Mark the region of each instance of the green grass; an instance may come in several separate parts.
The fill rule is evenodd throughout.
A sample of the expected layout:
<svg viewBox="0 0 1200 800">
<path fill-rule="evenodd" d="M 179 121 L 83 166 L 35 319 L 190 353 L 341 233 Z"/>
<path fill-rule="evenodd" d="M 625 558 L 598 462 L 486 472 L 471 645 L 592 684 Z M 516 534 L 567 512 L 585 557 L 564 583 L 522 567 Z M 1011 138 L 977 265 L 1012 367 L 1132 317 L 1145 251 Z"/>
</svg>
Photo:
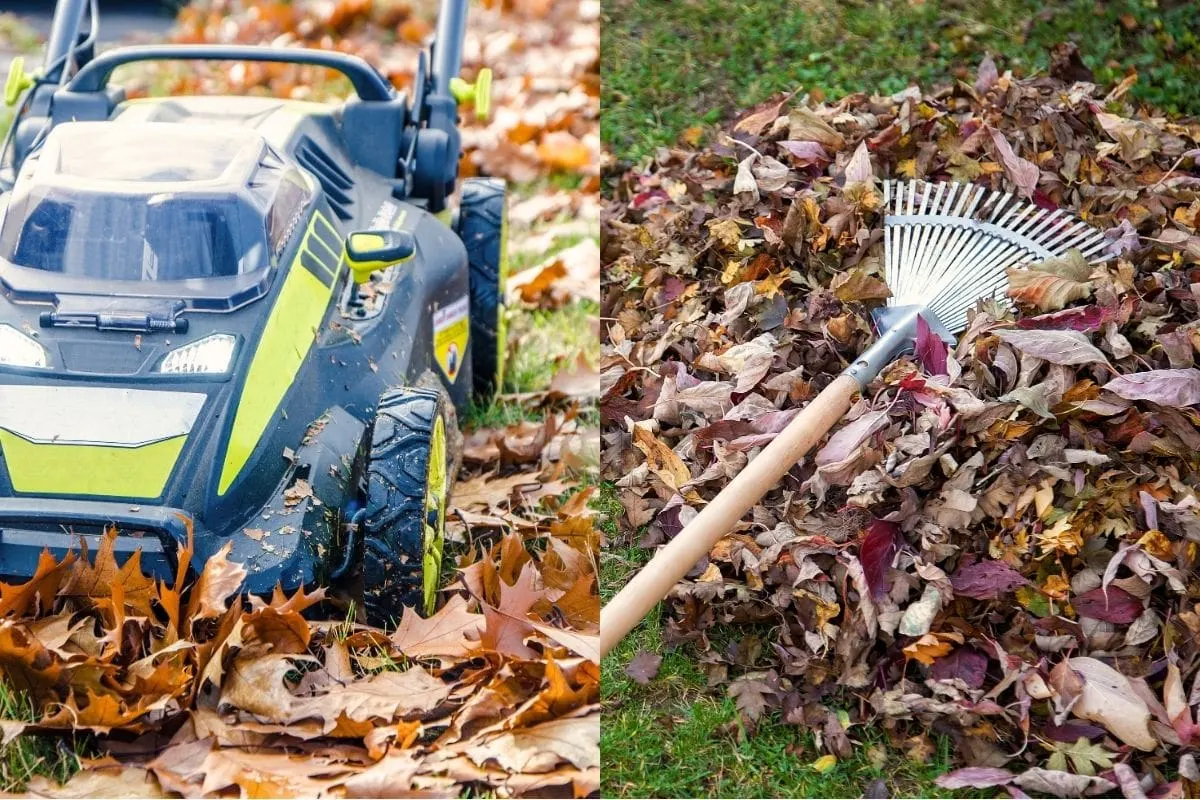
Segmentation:
<svg viewBox="0 0 1200 800">
<path fill-rule="evenodd" d="M 618 157 L 638 159 L 675 140 L 689 127 L 715 124 L 779 91 L 822 92 L 830 99 L 859 91 L 895 93 L 915 80 L 926 88 L 960 79 L 973 83 L 978 62 L 990 51 L 1000 68 L 1023 76 L 1046 71 L 1050 46 L 1069 39 L 1078 43 L 1084 60 L 1101 84 L 1116 83 L 1131 66 L 1140 74 L 1132 95 L 1169 113 L 1200 113 L 1200 27 L 1194 23 L 1200 11 L 1196 3 L 1147 0 L 1040 2 L 1036 0 L 941 0 L 876 2 L 820 0 L 673 0 L 653 3 L 608 0 L 602 14 L 602 140 Z"/>
<path fill-rule="evenodd" d="M 86 736 L 78 735 L 72 738 L 22 734 L 6 745 L 0 745 L 0 792 L 21 793 L 34 775 L 46 776 L 63 783 L 80 769 L 80 756 L 85 754 L 89 742 Z M 11 689 L 0 681 L 0 719 L 19 721 L 31 721 L 37 718 L 36 710 L 26 696 Z"/>
<path fill-rule="evenodd" d="M 591 363 L 597 363 L 599 356 L 599 344 L 594 333 L 592 322 L 600 311 L 596 303 L 580 298 L 557 310 L 517 309 L 509 311 L 509 338 L 511 350 L 506 368 L 503 393 L 486 404 L 473 404 L 465 418 L 467 428 L 502 427 L 524 421 L 535 421 L 543 418 L 545 411 L 522 401 L 520 396 L 545 391 L 558 371 L 571 368 L 580 353 Z"/>
</svg>

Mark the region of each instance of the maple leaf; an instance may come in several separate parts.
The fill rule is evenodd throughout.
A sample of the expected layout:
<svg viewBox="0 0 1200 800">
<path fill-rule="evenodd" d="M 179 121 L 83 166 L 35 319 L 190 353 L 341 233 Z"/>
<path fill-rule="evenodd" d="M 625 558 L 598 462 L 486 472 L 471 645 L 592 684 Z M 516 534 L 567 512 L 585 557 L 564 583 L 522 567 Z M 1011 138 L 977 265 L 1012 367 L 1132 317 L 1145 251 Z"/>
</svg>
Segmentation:
<svg viewBox="0 0 1200 800">
<path fill-rule="evenodd" d="M 122 566 L 117 564 L 114 549 L 118 530 L 109 527 L 103 535 L 93 563 L 88 559 L 85 539 L 82 556 L 72 563 L 72 568 L 59 591 L 60 596 L 81 598 L 93 602 L 113 599 L 113 587 L 119 584 L 124 604 L 132 607 L 138 616 L 149 617 L 153 614 L 151 603 L 156 597 L 156 582 L 142 571 L 140 562 L 141 550 L 135 550 Z"/>
<path fill-rule="evenodd" d="M 1049 744 L 1051 754 L 1045 763 L 1048 770 L 1068 771 L 1068 760 L 1072 770 L 1080 775 L 1093 776 L 1100 770 L 1109 769 L 1113 766 L 1112 755 L 1098 744 L 1092 744 L 1086 737 L 1079 737 L 1074 743 L 1054 742 Z"/>
<path fill-rule="evenodd" d="M 1083 538 L 1082 534 L 1073 523 L 1071 516 L 1063 516 L 1056 523 L 1037 534 L 1037 540 L 1043 554 L 1060 553 L 1071 555 L 1077 554 L 1083 545 Z"/>
<path fill-rule="evenodd" d="M 640 650 L 625 667 L 625 673 L 636 682 L 643 685 L 649 684 L 657 674 L 662 661 L 661 655 L 644 650 Z"/>
<path fill-rule="evenodd" d="M 775 690 L 762 676 L 746 675 L 738 678 L 729 685 L 728 692 L 729 696 L 735 699 L 736 705 L 740 712 L 749 720 L 757 720 L 765 711 L 767 707 L 767 697 L 775 695 Z"/>
<path fill-rule="evenodd" d="M 903 648 L 904 655 L 930 667 L 936 660 L 950 653 L 956 642 L 960 643 L 962 636 L 955 634 L 926 633 L 911 644 Z"/>
<path fill-rule="evenodd" d="M 11 585 L 0 583 L 0 616 L 20 616 L 26 614 L 36 602 L 38 612 L 46 613 L 52 608 L 60 586 L 77 557 L 74 553 L 69 553 L 59 562 L 47 549 L 40 553 L 33 577 L 23 583 Z"/>
<path fill-rule="evenodd" d="M 716 240 L 729 249 L 737 249 L 741 239 L 741 227 L 736 219 L 723 219 L 721 220 L 709 220 L 708 225 L 710 233 Z"/>
</svg>

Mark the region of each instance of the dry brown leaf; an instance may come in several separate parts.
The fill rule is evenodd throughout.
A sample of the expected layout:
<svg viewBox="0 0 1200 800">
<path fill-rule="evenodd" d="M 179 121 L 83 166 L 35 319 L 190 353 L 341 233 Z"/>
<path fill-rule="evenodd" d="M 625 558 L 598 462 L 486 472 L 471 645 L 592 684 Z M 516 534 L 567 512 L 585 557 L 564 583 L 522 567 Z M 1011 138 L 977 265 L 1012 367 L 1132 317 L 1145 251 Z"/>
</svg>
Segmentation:
<svg viewBox="0 0 1200 800">
<path fill-rule="evenodd" d="M 230 562 L 228 556 L 232 549 L 232 542 L 228 542 L 207 560 L 196 584 L 192 589 L 188 606 L 187 615 L 193 621 L 218 617 L 225 613 L 227 601 L 239 592 L 247 571 L 241 564 Z"/>
<path fill-rule="evenodd" d="M 676 491 L 690 480 L 690 473 L 680 457 L 669 447 L 657 439 L 646 424 L 639 423 L 633 426 L 633 436 L 634 446 L 644 454 L 648 468 L 669 488 Z"/>
</svg>

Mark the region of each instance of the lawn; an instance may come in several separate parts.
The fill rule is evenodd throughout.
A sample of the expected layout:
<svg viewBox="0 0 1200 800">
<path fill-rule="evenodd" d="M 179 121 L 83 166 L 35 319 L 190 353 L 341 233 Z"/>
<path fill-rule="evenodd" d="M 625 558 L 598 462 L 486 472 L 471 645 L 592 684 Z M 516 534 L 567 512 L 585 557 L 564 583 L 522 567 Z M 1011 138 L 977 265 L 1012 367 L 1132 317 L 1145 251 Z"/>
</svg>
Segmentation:
<svg viewBox="0 0 1200 800">
<path fill-rule="evenodd" d="M 702 131 L 778 91 L 819 93 L 832 98 L 859 91 L 895 93 L 914 80 L 925 86 L 973 78 L 979 61 L 990 52 L 1000 69 L 1027 76 L 1046 71 L 1052 45 L 1068 40 L 1078 43 L 1083 60 L 1101 83 L 1113 83 L 1135 68 L 1140 76 L 1132 94 L 1168 113 L 1200 112 L 1200 11 L 1195 3 L 1148 0 L 1041 2 L 1031 0 L 836 2 L 829 0 L 746 0 L 731 4 L 716 0 L 675 0 L 653 3 L 607 0 L 602 20 L 603 90 L 602 138 L 617 157 L 635 160 L 687 134 L 693 141 Z"/>
<path fill-rule="evenodd" d="M 1170 114 L 1200 113 L 1200 6 L 1194 3 L 1142 1 L 1038 3 L 1030 0 L 969 2 L 882 2 L 673 0 L 659 3 L 607 0 L 602 23 L 603 143 L 616 158 L 630 163 L 644 160 L 658 147 L 685 141 L 699 146 L 736 113 L 782 91 L 834 98 L 855 92 L 895 93 L 915 81 L 927 87 L 959 80 L 974 83 L 978 63 L 989 53 L 1000 70 L 1027 76 L 1047 72 L 1051 47 L 1072 40 L 1100 84 L 1119 81 L 1133 68 L 1139 73 L 1133 96 Z M 849 729 L 855 754 L 822 773 L 813 764 L 821 754 L 808 731 L 775 719 L 749 733 L 742 728 L 734 702 L 710 687 L 692 649 L 663 649 L 658 609 L 603 662 L 604 727 L 602 741 L 604 796 L 862 796 L 875 779 L 884 778 L 891 796 L 965 796 L 938 789 L 931 781 L 953 762 L 948 739 L 933 739 L 926 747 L 910 740 L 889 741 L 880 730 Z M 651 554 L 636 546 L 639 535 L 611 521 L 601 576 L 603 601 L 607 601 Z M 625 675 L 625 665 L 642 649 L 664 656 L 657 677 L 644 687 Z M 613 521 L 624 514 L 611 483 L 603 487 L 606 512 Z"/>
</svg>

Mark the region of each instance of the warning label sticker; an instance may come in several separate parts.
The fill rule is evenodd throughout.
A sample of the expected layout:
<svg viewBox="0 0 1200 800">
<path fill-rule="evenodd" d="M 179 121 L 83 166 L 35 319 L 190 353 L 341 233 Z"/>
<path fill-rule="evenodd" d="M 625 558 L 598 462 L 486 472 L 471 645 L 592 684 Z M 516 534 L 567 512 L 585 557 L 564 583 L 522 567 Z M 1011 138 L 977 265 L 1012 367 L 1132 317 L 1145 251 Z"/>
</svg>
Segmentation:
<svg viewBox="0 0 1200 800">
<path fill-rule="evenodd" d="M 434 339 L 433 343 L 434 357 L 442 371 L 451 382 L 456 381 L 464 358 L 469 336 L 469 299 L 465 296 L 460 299 L 442 308 L 435 310 L 433 321 Z"/>
</svg>

